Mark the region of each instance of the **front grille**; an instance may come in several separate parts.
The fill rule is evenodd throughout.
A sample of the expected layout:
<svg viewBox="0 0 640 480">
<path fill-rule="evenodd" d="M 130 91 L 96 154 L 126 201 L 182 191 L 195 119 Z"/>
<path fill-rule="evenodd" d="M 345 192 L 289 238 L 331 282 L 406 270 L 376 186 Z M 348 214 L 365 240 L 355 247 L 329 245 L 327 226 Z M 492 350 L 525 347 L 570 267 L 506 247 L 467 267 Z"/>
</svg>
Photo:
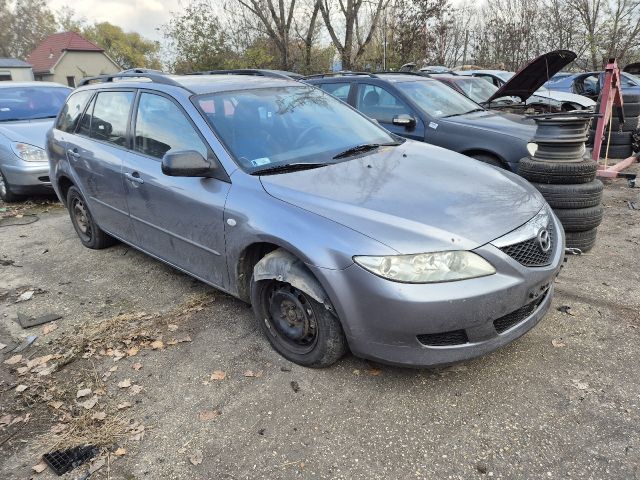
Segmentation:
<svg viewBox="0 0 640 480">
<path fill-rule="evenodd" d="M 550 249 L 546 252 L 543 251 L 538 242 L 537 236 L 519 243 L 500 248 L 503 252 L 524 266 L 531 267 L 545 266 L 550 264 L 551 258 L 554 250 L 555 242 L 555 231 L 550 223 L 548 230 L 550 235 L 551 245 Z"/>
<path fill-rule="evenodd" d="M 424 345 L 431 346 L 448 346 L 464 344 L 469 342 L 465 329 L 463 329 L 439 333 L 417 335 L 418 340 Z"/>
<path fill-rule="evenodd" d="M 534 312 L 547 296 L 547 292 L 534 301 L 504 316 L 494 320 L 494 327 L 498 333 L 502 333 L 508 330 L 517 324 L 523 321 L 527 318 Z"/>
</svg>

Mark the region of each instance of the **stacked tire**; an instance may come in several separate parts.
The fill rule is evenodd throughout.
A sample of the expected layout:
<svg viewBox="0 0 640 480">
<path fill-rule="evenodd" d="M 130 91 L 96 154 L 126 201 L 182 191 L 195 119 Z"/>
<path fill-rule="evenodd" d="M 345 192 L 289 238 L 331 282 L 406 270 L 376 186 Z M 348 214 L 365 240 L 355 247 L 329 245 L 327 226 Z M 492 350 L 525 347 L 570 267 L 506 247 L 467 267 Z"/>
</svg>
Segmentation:
<svg viewBox="0 0 640 480">
<path fill-rule="evenodd" d="M 566 234 L 566 247 L 580 250 L 584 252 L 589 250 L 595 245 L 598 227 L 603 217 L 603 209 L 601 203 L 603 188 L 602 182 L 596 179 L 597 163 L 588 157 L 585 147 L 588 126 L 590 119 L 586 117 L 551 116 L 535 118 L 537 125 L 536 136 L 531 141 L 539 146 L 533 156 L 522 159 L 519 165 L 519 174 L 533 184 L 545 198 L 562 224 Z"/>
<path fill-rule="evenodd" d="M 619 119 L 618 107 L 613 107 L 611 123 L 606 125 L 600 155 L 601 158 L 625 159 L 631 156 L 635 152 L 640 151 L 640 95 L 636 94 L 623 94 L 623 109 L 625 120 L 622 124 Z M 588 140 L 588 144 L 593 145 L 595 137 L 595 132 L 598 120 L 594 118 L 591 124 Z M 600 111 L 600 102 L 596 106 L 596 112 Z"/>
</svg>

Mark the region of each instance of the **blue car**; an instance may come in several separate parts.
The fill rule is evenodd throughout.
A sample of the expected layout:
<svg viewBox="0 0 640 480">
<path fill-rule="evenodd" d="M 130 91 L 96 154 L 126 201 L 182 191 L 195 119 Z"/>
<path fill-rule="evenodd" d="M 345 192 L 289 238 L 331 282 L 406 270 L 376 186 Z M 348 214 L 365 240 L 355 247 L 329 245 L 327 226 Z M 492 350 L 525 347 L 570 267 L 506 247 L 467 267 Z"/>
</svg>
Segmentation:
<svg viewBox="0 0 640 480">
<path fill-rule="evenodd" d="M 604 81 L 604 72 L 587 72 L 576 74 L 555 76 L 548 81 L 544 86 L 551 91 L 559 91 L 578 94 L 596 100 L 600 94 Z M 621 72 L 622 86 L 622 93 L 640 95 L 640 79 L 628 73 Z"/>
<path fill-rule="evenodd" d="M 54 120 L 72 89 L 55 83 L 43 82 L 0 82 L 0 198 L 6 202 L 18 201 L 23 194 L 53 193 L 49 177 L 48 159 L 44 149 L 47 131 L 53 126 Z"/>
</svg>

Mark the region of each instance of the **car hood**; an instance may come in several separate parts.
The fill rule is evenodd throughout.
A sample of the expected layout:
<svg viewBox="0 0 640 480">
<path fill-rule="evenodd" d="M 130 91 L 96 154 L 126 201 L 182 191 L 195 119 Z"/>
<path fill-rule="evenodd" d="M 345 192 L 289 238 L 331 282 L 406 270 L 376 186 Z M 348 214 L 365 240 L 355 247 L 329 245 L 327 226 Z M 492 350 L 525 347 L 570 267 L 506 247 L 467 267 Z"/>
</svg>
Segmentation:
<svg viewBox="0 0 640 480">
<path fill-rule="evenodd" d="M 464 126 L 478 128 L 522 139 L 528 142 L 535 135 L 536 125 L 534 121 L 521 115 L 505 113 L 489 110 L 475 112 L 439 119 L 438 122 L 446 122 Z"/>
<path fill-rule="evenodd" d="M 488 101 L 489 102 L 501 97 L 508 96 L 514 96 L 519 98 L 524 102 L 549 80 L 550 78 L 576 59 L 577 55 L 573 52 L 568 50 L 555 50 L 542 55 L 533 60 L 520 70 L 508 81 L 498 89 Z"/>
<path fill-rule="evenodd" d="M 0 122 L 0 135 L 4 136 L 12 142 L 21 142 L 30 144 L 41 148 L 45 147 L 47 131 L 53 126 L 54 119 L 39 119 L 37 120 L 31 120 L 11 122 Z"/>
<path fill-rule="evenodd" d="M 267 193 L 278 199 L 329 219 L 359 232 L 382 243 L 403 254 L 460 249 L 471 250 L 502 236 L 530 220 L 545 205 L 540 194 L 523 180 L 511 173 L 482 163 L 451 151 L 419 142 L 409 140 L 399 147 L 385 147 L 373 153 L 329 166 L 284 174 L 261 176 L 261 182 Z"/>
<path fill-rule="evenodd" d="M 595 106 L 596 102 L 589 98 L 581 95 L 565 92 L 558 91 L 554 91 L 550 90 L 545 87 L 542 87 L 535 92 L 535 96 L 549 98 L 562 102 L 568 102 L 575 103 L 587 108 Z"/>
</svg>

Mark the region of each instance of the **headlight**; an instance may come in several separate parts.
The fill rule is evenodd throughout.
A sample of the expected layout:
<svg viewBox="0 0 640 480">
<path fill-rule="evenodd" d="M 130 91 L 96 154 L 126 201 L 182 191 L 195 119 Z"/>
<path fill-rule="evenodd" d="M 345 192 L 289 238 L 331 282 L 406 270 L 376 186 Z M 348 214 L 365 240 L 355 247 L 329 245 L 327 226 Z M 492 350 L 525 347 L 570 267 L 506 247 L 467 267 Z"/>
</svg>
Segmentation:
<svg viewBox="0 0 640 480">
<path fill-rule="evenodd" d="M 367 270 L 379 276 L 396 282 L 413 283 L 426 283 L 447 282 L 480 277 L 493 274 L 497 271 L 491 264 L 478 255 L 467 251 L 448 251 L 442 252 L 429 253 L 410 255 L 388 256 L 357 256 L 353 258 L 355 262 Z"/>
<path fill-rule="evenodd" d="M 526 147 L 528 151 L 531 156 L 534 156 L 537 151 L 538 147 L 539 146 L 535 143 L 528 143 Z"/>
<path fill-rule="evenodd" d="M 48 160 L 45 150 L 41 148 L 29 144 L 23 143 L 13 143 L 12 146 L 14 152 L 18 157 L 24 161 L 29 162 L 47 162 Z"/>
</svg>

